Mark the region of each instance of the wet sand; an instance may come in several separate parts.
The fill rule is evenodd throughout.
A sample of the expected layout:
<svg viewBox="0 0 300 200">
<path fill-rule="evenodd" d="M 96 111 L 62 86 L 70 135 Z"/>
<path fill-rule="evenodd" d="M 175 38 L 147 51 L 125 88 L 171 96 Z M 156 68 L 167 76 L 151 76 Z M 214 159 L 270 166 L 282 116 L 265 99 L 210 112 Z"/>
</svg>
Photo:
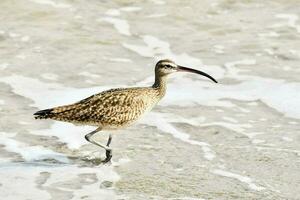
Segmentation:
<svg viewBox="0 0 300 200">
<path fill-rule="evenodd" d="M 78 199 L 98 200 L 125 199 L 172 199 L 176 200 L 211 199 L 299 199 L 300 170 L 300 102 L 300 74 L 299 61 L 300 57 L 299 40 L 300 32 L 299 9 L 300 3 L 292 0 L 286 1 L 171 1 L 155 0 L 139 2 L 129 1 L 81 1 L 30 0 L 26 1 L 1 1 L 0 52 L 0 199 L 53 199 L 57 200 Z M 214 76 L 220 83 L 215 84 L 201 77 L 189 74 L 177 74 L 170 77 L 167 94 L 157 107 L 134 126 L 113 133 L 114 156 L 111 165 L 98 165 L 99 160 L 104 157 L 104 151 L 84 141 L 84 135 L 94 129 L 60 122 L 34 120 L 32 114 L 37 110 L 77 101 L 90 95 L 114 87 L 150 86 L 154 80 L 153 69 L 156 61 L 161 58 L 170 58 L 180 64 L 202 70 Z M 97 140 L 105 142 L 109 132 L 97 134 Z"/>
</svg>

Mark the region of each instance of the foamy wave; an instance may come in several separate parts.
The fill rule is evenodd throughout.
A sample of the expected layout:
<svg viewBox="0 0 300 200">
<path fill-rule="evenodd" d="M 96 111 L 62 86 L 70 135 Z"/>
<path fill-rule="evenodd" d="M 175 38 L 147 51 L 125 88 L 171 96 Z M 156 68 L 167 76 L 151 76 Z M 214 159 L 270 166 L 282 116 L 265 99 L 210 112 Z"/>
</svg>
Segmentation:
<svg viewBox="0 0 300 200">
<path fill-rule="evenodd" d="M 28 0 L 30 1 L 38 4 L 49 5 L 56 8 L 68 8 L 72 7 L 71 5 L 63 3 L 58 3 L 54 1 L 50 0 Z"/>
<path fill-rule="evenodd" d="M 213 160 L 215 157 L 215 153 L 211 148 L 209 144 L 205 142 L 195 141 L 197 140 L 190 139 L 190 135 L 177 129 L 165 118 L 159 113 L 156 113 L 153 112 L 148 114 L 150 115 L 142 122 L 148 125 L 157 127 L 160 130 L 166 133 L 170 133 L 173 137 L 178 139 L 182 141 L 193 145 L 197 145 L 200 146 L 204 154 L 204 158 L 208 160 Z"/>
<path fill-rule="evenodd" d="M 9 65 L 9 63 L 1 63 L 0 66 L 0 70 L 5 70 Z"/>
<path fill-rule="evenodd" d="M 62 154 L 53 151 L 45 148 L 41 146 L 31 146 L 8 137 L 6 133 L 0 133 L 0 142 L 4 147 L 5 151 L 16 153 L 20 155 L 26 161 L 33 161 L 47 159 L 54 159 L 61 162 L 65 163 L 69 162 L 67 158 Z"/>
<path fill-rule="evenodd" d="M 104 17 L 98 20 L 100 21 L 104 21 L 109 23 L 113 25 L 116 30 L 121 34 L 128 36 L 132 35 L 131 34 L 130 31 L 130 27 L 127 21 L 123 19 L 120 19 L 112 17 Z"/>
<path fill-rule="evenodd" d="M 300 25 L 297 24 L 298 19 L 299 19 L 298 15 L 294 14 L 277 14 L 276 17 L 279 18 L 283 19 L 287 19 L 287 25 L 292 28 L 294 28 L 299 34 L 300 32 Z M 277 24 L 274 26 L 282 26 L 281 24 Z"/>
<path fill-rule="evenodd" d="M 255 182 L 250 178 L 246 176 L 244 176 L 234 173 L 219 169 L 214 170 L 210 171 L 213 173 L 221 176 L 235 179 L 243 183 L 247 184 L 250 189 L 258 191 L 264 190 L 265 188 L 261 186 L 258 186 L 252 182 Z"/>
</svg>

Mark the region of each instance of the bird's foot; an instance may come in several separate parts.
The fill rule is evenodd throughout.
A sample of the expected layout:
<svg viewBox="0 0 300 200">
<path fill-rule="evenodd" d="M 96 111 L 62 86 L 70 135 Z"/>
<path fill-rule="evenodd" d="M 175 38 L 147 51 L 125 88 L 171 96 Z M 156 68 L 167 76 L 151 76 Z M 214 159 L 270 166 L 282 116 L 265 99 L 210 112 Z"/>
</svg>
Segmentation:
<svg viewBox="0 0 300 200">
<path fill-rule="evenodd" d="M 102 161 L 103 164 L 110 162 L 112 157 L 112 149 L 108 148 L 107 147 L 106 152 L 106 156 L 105 160 Z M 112 140 L 112 138 L 110 134 L 107 142 L 107 145 L 105 146 L 109 147 L 110 144 Z"/>
<path fill-rule="evenodd" d="M 104 164 L 109 163 L 107 162 L 111 162 L 112 154 L 112 150 L 110 149 L 111 150 L 106 150 L 106 158 L 101 162 Z"/>
</svg>

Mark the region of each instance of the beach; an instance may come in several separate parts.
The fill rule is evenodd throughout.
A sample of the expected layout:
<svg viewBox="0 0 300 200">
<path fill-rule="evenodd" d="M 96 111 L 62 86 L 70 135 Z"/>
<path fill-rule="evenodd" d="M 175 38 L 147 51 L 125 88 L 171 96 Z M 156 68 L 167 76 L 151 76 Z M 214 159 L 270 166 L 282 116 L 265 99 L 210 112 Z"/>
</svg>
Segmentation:
<svg viewBox="0 0 300 200">
<path fill-rule="evenodd" d="M 21 1 L 1 1 L 0 26 L 0 198 L 8 200 L 66 200 L 70 199 L 103 200 L 139 199 L 170 200 L 253 199 L 300 200 L 300 66 L 300 24 L 299 1 L 290 0 L 258 1 L 217 0 L 209 1 L 150 0 L 146 1 L 118 0 L 114 1 L 96 0 L 25 0 Z M 157 61 L 167 58 L 181 65 L 204 71 L 218 80 L 218 85 L 201 76 L 188 73 L 178 73 L 170 75 L 166 95 L 153 110 L 132 126 L 120 130 L 99 132 L 94 138 L 105 144 L 110 133 L 114 136 L 112 142 L 113 156 L 111 164 L 99 164 L 106 154 L 103 150 L 85 140 L 83 136 L 96 128 L 49 120 L 35 120 L 33 113 L 39 110 L 76 102 L 89 96 L 111 88 L 145 86 L 151 86 L 154 81 L 154 67 Z"/>
</svg>

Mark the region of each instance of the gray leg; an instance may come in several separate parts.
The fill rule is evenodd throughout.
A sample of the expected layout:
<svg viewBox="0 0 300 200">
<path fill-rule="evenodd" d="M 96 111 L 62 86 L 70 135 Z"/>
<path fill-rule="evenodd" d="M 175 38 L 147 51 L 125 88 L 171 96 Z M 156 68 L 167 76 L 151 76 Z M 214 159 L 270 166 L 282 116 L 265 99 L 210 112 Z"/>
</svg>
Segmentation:
<svg viewBox="0 0 300 200">
<path fill-rule="evenodd" d="M 85 139 L 89 142 L 98 146 L 105 149 L 106 151 L 106 158 L 103 162 L 105 163 L 110 161 L 112 157 L 112 150 L 113 149 L 109 148 L 109 146 L 110 145 L 112 138 L 110 134 L 106 145 L 101 144 L 92 139 L 92 136 L 96 133 L 100 131 L 101 131 L 102 128 L 100 127 L 95 130 L 91 132 L 86 135 L 85 134 Z"/>
<path fill-rule="evenodd" d="M 112 157 L 112 149 L 108 150 L 106 150 L 106 159 L 102 162 L 105 163 L 106 163 L 110 161 Z M 109 138 L 108 139 L 106 147 L 107 146 L 108 148 L 111 142 L 112 138 L 111 134 L 109 134 Z"/>
</svg>

